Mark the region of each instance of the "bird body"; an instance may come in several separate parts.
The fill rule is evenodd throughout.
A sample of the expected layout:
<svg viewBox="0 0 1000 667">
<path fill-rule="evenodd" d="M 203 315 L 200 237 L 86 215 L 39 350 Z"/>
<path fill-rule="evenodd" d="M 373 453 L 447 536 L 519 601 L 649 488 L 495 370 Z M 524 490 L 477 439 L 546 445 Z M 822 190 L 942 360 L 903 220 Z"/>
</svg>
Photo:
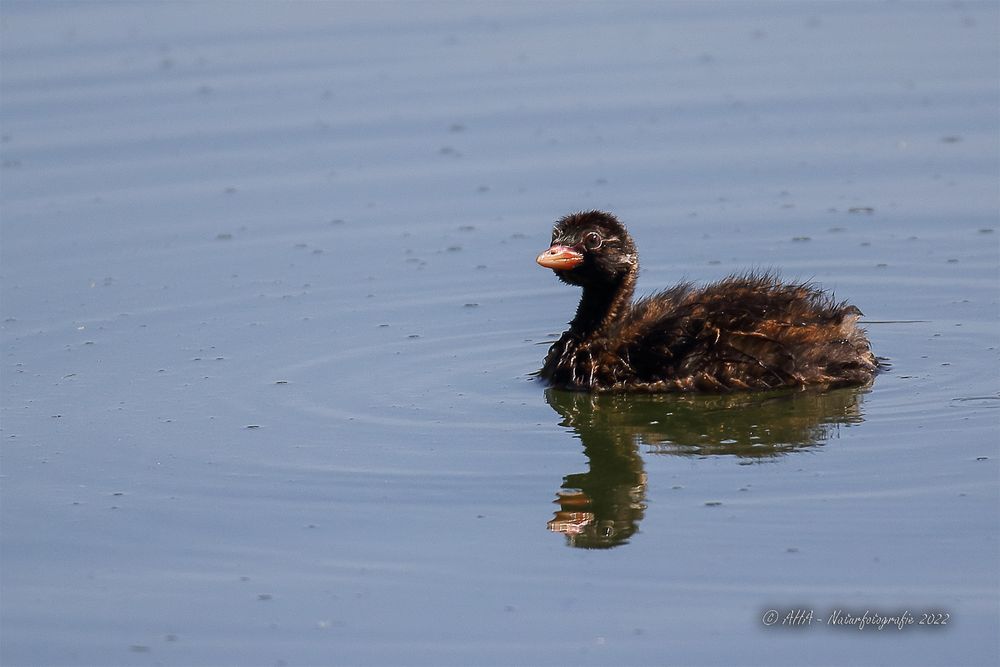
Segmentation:
<svg viewBox="0 0 1000 667">
<path fill-rule="evenodd" d="M 634 244 L 623 225 L 609 213 L 591 211 L 563 217 L 554 228 L 551 248 L 538 256 L 538 264 L 553 269 L 562 281 L 583 287 L 580 304 L 568 330 L 551 346 L 539 375 L 551 384 L 568 389 L 601 392 L 661 392 L 757 390 L 810 385 L 838 386 L 870 383 L 878 367 L 864 331 L 856 324 L 861 312 L 854 306 L 838 301 L 810 284 L 785 284 L 769 273 L 751 273 L 730 277 L 700 288 L 687 282 L 631 303 L 639 264 Z"/>
</svg>

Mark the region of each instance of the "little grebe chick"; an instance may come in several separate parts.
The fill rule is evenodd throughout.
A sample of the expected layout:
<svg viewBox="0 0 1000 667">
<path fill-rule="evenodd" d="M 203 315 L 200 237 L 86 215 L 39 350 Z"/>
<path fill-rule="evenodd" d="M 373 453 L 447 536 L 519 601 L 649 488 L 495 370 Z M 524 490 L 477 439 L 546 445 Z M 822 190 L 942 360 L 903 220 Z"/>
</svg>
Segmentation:
<svg viewBox="0 0 1000 667">
<path fill-rule="evenodd" d="M 539 265 L 552 269 L 563 282 L 583 288 L 580 304 L 568 330 L 550 348 L 539 376 L 560 388 L 599 392 L 662 392 L 756 390 L 782 387 L 863 385 L 871 381 L 878 367 L 865 332 L 856 324 L 861 311 L 807 284 L 782 284 L 769 274 L 736 275 L 698 289 L 687 282 L 631 303 L 639 266 L 635 246 L 623 225 L 610 213 L 591 211 L 567 215 L 554 225 L 551 247 L 536 258 Z"/>
</svg>

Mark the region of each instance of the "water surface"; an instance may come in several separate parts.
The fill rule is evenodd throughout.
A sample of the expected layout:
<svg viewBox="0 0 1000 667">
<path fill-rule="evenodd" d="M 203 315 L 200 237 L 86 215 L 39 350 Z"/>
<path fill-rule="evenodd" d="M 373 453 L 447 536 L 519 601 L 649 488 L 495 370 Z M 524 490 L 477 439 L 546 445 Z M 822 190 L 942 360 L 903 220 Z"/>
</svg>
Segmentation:
<svg viewBox="0 0 1000 667">
<path fill-rule="evenodd" d="M 998 379 L 998 9 L 995 3 L 430 4 L 356 3 L 4 3 L 1 11 L 2 454 L 0 660 L 5 664 L 995 664 L 999 659 Z M 628 223 L 642 256 L 639 292 L 758 267 L 815 281 L 861 307 L 875 351 L 892 363 L 870 388 L 725 397 L 599 397 L 546 390 L 531 375 L 572 314 L 578 294 L 533 264 L 556 217 L 593 207 L 612 210 Z M 950 625 L 874 631 L 825 625 L 830 612 L 950 613 Z M 764 626 L 765 611 L 809 608 L 824 622 L 805 627 Z"/>
</svg>

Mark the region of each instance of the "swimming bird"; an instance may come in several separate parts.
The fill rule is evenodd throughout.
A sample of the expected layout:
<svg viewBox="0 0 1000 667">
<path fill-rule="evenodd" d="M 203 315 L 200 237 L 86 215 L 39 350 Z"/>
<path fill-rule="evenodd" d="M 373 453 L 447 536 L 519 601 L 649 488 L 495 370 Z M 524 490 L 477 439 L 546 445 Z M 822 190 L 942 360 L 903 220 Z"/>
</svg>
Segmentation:
<svg viewBox="0 0 1000 667">
<path fill-rule="evenodd" d="M 593 392 L 723 392 L 788 387 L 861 385 L 871 382 L 879 367 L 864 330 L 857 325 L 861 311 L 808 283 L 783 283 L 770 273 L 737 274 L 701 287 L 685 282 L 632 303 L 639 265 L 635 244 L 622 223 L 612 214 L 596 210 L 566 215 L 555 224 L 550 247 L 537 257 L 537 263 L 554 271 L 559 280 L 582 288 L 581 300 L 567 331 L 551 346 L 538 375 L 556 387 Z"/>
</svg>

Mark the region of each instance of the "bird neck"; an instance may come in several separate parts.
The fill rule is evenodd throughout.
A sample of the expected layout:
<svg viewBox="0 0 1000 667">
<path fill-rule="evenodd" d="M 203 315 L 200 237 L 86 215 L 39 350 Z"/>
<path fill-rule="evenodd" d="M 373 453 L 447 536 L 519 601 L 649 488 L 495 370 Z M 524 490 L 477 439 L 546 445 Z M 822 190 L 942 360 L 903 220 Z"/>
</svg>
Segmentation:
<svg viewBox="0 0 1000 667">
<path fill-rule="evenodd" d="M 584 287 L 576 314 L 570 325 L 570 331 L 583 338 L 599 334 L 605 331 L 627 310 L 630 305 L 635 283 L 635 272 L 631 271 L 612 284 L 590 285 Z"/>
</svg>

